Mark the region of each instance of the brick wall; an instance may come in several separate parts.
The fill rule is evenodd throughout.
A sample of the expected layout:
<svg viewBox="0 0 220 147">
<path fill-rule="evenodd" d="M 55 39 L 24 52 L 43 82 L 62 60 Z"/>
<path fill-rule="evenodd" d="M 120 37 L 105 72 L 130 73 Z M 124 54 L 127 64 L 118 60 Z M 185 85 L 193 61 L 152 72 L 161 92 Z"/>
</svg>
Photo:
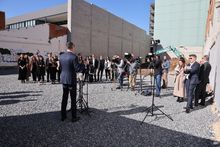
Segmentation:
<svg viewBox="0 0 220 147">
<path fill-rule="evenodd" d="M 1 11 L 0 12 L 0 30 L 4 30 L 5 28 L 5 13 Z"/>
<path fill-rule="evenodd" d="M 60 26 L 53 24 L 49 24 L 49 38 L 51 39 L 65 35 L 67 35 L 68 29 L 65 27 Z"/>
</svg>

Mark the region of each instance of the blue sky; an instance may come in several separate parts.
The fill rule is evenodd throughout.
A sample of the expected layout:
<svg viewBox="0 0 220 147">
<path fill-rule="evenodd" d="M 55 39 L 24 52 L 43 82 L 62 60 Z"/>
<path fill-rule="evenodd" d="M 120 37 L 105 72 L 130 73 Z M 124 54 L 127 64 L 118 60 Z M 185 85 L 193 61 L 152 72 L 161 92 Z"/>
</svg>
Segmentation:
<svg viewBox="0 0 220 147">
<path fill-rule="evenodd" d="M 149 19 L 149 4 L 150 4 L 152 0 L 86 0 L 87 2 L 92 3 L 128 21 L 147 31 L 148 33 Z M 8 18 L 19 15 L 35 11 L 53 6 L 65 3 L 68 1 L 66 0 L 0 0 L 0 11 L 5 11 L 6 13 L 6 17 Z"/>
</svg>

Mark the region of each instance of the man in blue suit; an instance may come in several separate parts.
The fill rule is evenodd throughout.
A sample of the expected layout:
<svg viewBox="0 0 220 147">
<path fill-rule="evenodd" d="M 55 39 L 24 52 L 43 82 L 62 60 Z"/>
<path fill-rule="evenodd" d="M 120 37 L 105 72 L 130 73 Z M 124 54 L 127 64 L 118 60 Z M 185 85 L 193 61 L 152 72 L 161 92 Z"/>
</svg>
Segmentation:
<svg viewBox="0 0 220 147">
<path fill-rule="evenodd" d="M 199 84 L 199 77 L 200 65 L 197 61 L 196 63 L 197 56 L 194 54 L 190 54 L 192 55 L 189 55 L 190 64 L 188 64 L 185 70 L 185 74 L 187 74 L 186 81 L 186 90 L 187 102 L 187 106 L 185 107 L 186 111 L 186 113 L 189 113 L 191 108 L 192 110 L 193 108 L 193 104 L 192 104 L 195 93 L 196 86 Z"/>
<path fill-rule="evenodd" d="M 70 93 L 71 101 L 72 121 L 73 122 L 77 121 L 80 119 L 77 117 L 76 94 L 76 89 L 77 83 L 76 72 L 77 72 L 79 67 L 78 60 L 77 56 L 74 54 L 75 50 L 75 46 L 72 42 L 68 42 L 67 45 L 67 51 L 60 56 L 61 75 L 61 82 L 63 85 L 63 93 L 61 109 L 61 121 L 63 121 L 67 118 L 66 114 L 66 110 L 68 98 L 69 93 Z"/>
</svg>

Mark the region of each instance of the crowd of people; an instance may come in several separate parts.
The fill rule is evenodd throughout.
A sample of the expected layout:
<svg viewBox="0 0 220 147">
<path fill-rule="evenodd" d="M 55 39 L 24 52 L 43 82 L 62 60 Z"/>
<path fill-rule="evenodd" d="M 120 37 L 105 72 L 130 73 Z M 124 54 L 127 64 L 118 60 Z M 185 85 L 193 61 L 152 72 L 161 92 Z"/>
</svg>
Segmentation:
<svg viewBox="0 0 220 147">
<path fill-rule="evenodd" d="M 64 96 L 65 98 L 62 103 L 62 120 L 66 119 L 65 112 L 66 102 L 68 95 L 69 88 L 67 79 L 63 79 L 67 84 L 62 82 L 62 78 L 69 75 L 65 75 L 64 76 L 65 72 L 69 73 L 73 72 L 76 73 L 76 79 L 83 81 L 94 82 L 113 81 L 118 80 L 118 87 L 115 89 L 123 89 L 123 84 L 124 78 L 127 77 L 128 79 L 128 86 L 133 92 L 136 87 L 136 79 L 141 62 L 140 58 L 135 58 L 133 54 L 126 53 L 123 58 L 116 55 L 111 58 L 108 57 L 104 58 L 100 55 L 97 59 L 93 53 L 91 56 L 83 57 L 80 53 L 76 55 L 72 56 L 72 51 L 70 50 L 75 50 L 75 44 L 69 44 L 70 55 L 66 53 L 60 53 L 59 57 L 49 52 L 45 61 L 43 56 L 37 54 L 32 56 L 29 58 L 27 55 L 21 54 L 19 60 L 18 58 L 19 74 L 18 79 L 23 83 L 29 81 L 29 77 L 32 75 L 33 81 L 41 83 L 45 81 L 45 74 L 47 82 L 51 82 L 53 84 L 57 81 L 63 84 Z M 186 65 L 186 59 L 182 57 L 179 59 L 177 67 L 175 68 L 176 76 L 175 78 L 173 95 L 176 97 L 178 102 L 182 102 L 187 100 L 187 104 L 185 108 L 188 114 L 192 108 L 193 110 L 193 99 L 195 106 L 201 105 L 205 106 L 206 91 L 206 87 L 209 82 L 209 74 L 211 70 L 211 66 L 208 62 L 208 56 L 204 56 L 199 64 L 197 61 L 197 57 L 195 54 L 189 56 L 190 63 Z M 159 55 L 155 55 L 150 58 L 147 62 L 149 62 L 148 67 L 154 70 L 153 75 L 155 83 L 155 87 L 156 91 L 155 96 L 160 98 L 161 88 L 168 88 L 168 74 L 170 66 L 170 62 L 165 55 L 162 61 Z M 75 67 L 75 71 L 65 71 L 66 69 L 71 70 L 66 66 L 70 64 L 74 69 Z M 71 82 L 71 75 L 70 77 L 70 84 L 72 87 L 75 82 Z M 74 63 L 68 63 L 67 59 Z M 75 115 L 76 115 L 74 110 L 74 115 L 73 117 L 77 119 Z M 105 74 L 105 78 L 103 80 L 103 74 Z M 71 60 L 67 58 L 67 57 L 71 57 Z M 200 99 L 201 103 L 198 103 Z M 60 62 L 60 57 L 62 59 Z"/>
<path fill-rule="evenodd" d="M 177 98 L 177 102 L 181 102 L 185 101 L 185 98 L 187 100 L 187 104 L 185 108 L 186 109 L 186 113 L 190 113 L 190 110 L 193 109 L 193 100 L 194 102 L 194 106 L 196 107 L 199 105 L 205 106 L 205 100 L 207 96 L 206 89 L 207 85 L 209 82 L 209 75 L 211 70 L 211 66 L 208 61 L 209 61 L 209 57 L 206 55 L 203 57 L 201 62 L 199 63 L 195 60 L 197 60 L 197 56 L 194 54 L 190 55 L 189 54 L 189 59 L 190 63 L 186 65 L 186 61 L 182 56 L 179 60 L 177 67 L 175 68 L 176 76 L 174 87 L 174 91 L 173 93 Z"/>
<path fill-rule="evenodd" d="M 45 82 L 45 73 L 47 73 L 47 82 L 50 82 L 50 80 L 52 84 L 55 84 L 56 79 L 59 83 L 60 79 L 60 73 L 61 71 L 59 65 L 59 61 L 58 56 L 54 55 L 53 57 L 52 53 L 49 53 L 45 61 L 43 57 L 44 56 L 36 54 L 30 57 L 28 57 L 28 55 L 22 53 L 19 58 L 18 60 L 19 74 L 18 79 L 21 80 L 21 83 L 24 83 L 30 80 L 29 79 L 31 76 L 33 80 L 33 82 L 37 82 L 41 83 Z"/>
</svg>

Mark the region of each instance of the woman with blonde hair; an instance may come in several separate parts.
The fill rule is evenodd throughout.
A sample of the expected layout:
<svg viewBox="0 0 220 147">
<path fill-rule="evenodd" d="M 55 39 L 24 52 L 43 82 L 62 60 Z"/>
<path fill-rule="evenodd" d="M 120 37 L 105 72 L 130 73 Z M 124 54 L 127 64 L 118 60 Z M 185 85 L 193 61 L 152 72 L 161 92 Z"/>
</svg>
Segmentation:
<svg viewBox="0 0 220 147">
<path fill-rule="evenodd" d="M 185 93 L 185 75 L 184 71 L 185 67 L 185 59 L 182 57 L 181 57 L 178 62 L 178 64 L 176 68 L 175 67 L 176 76 L 174 86 L 174 90 L 173 94 L 176 98 L 177 96 L 177 102 L 182 102 L 184 101 Z"/>
</svg>

